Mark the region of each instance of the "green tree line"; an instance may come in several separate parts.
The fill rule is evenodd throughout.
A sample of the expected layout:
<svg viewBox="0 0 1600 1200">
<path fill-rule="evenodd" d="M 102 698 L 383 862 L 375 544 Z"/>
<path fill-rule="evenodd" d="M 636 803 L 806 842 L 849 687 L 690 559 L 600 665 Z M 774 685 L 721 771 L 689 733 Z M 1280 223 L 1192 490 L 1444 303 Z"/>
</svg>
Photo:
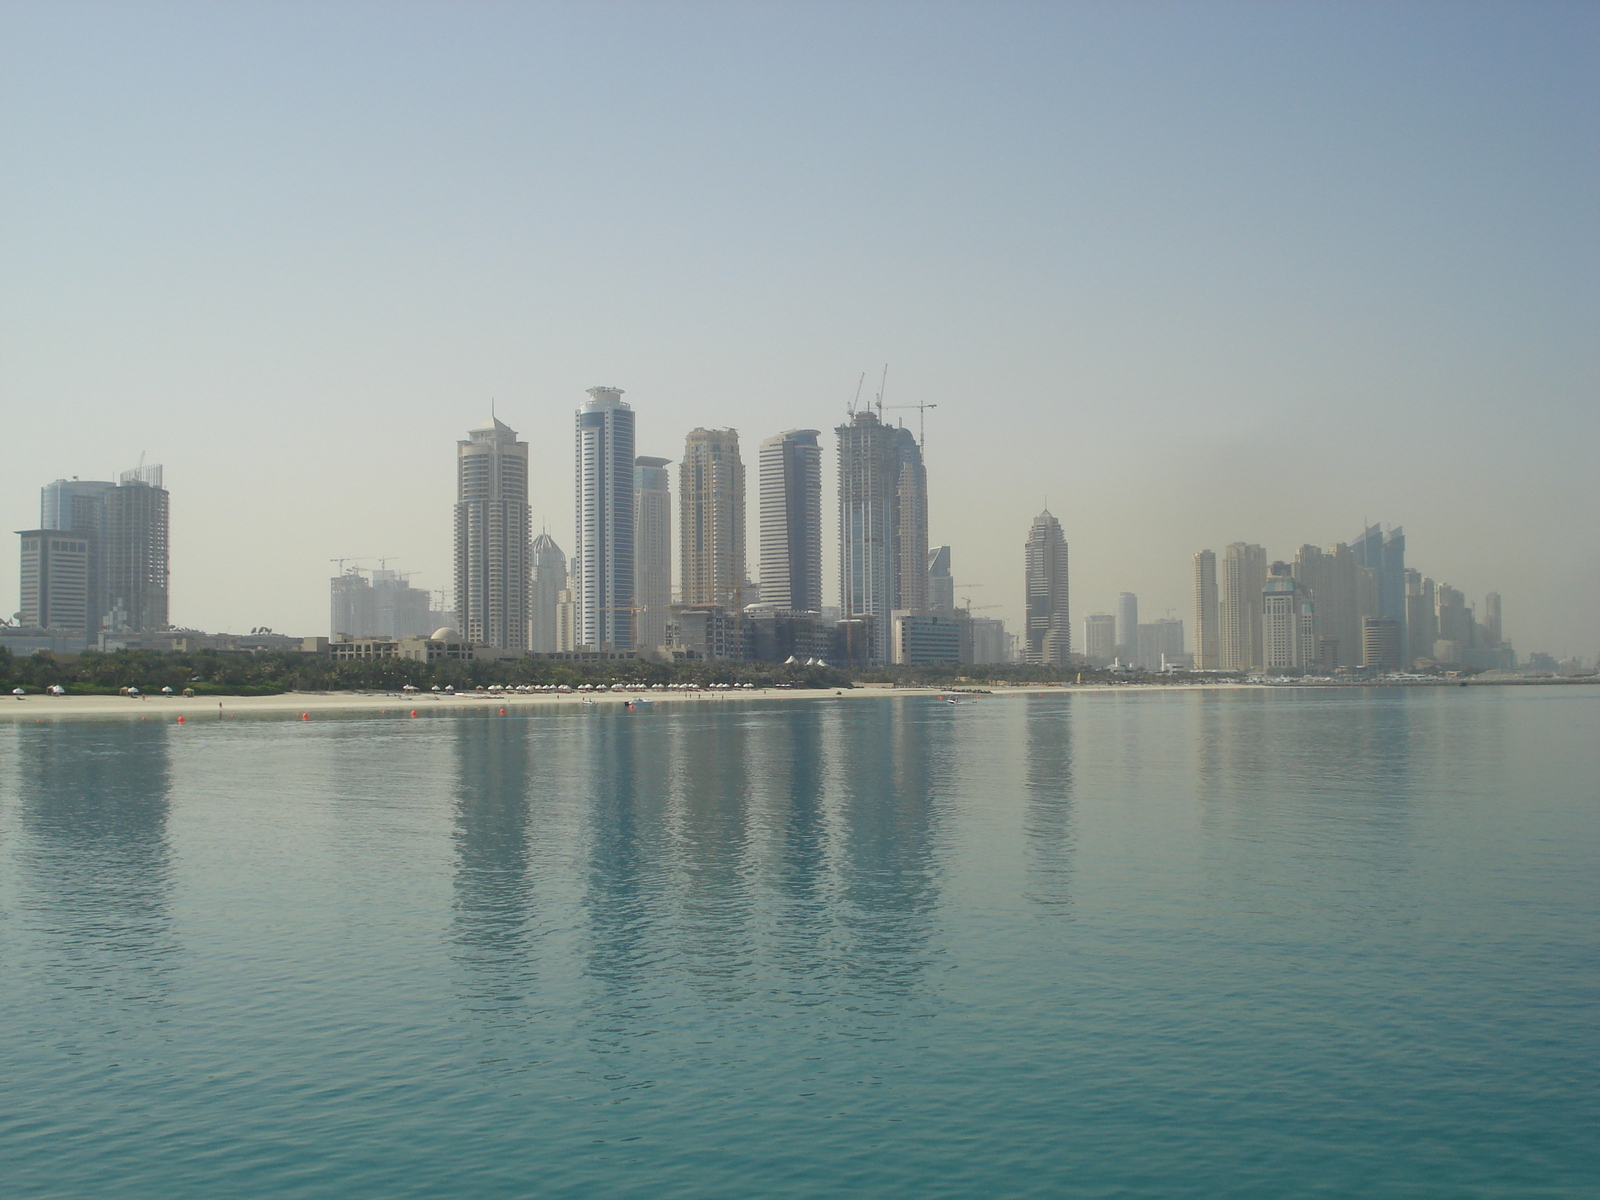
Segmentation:
<svg viewBox="0 0 1600 1200">
<path fill-rule="evenodd" d="M 633 684 L 718 683 L 840 688 L 868 682 L 937 687 L 1015 686 L 1122 681 L 1173 682 L 1175 677 L 1131 675 L 1075 666 L 1005 664 L 892 667 L 855 671 L 807 665 L 713 661 L 668 663 L 643 660 L 613 660 L 585 665 L 530 658 L 425 663 L 401 659 L 341 661 L 313 654 L 232 652 L 167 653 L 148 651 L 89 652 L 59 659 L 45 651 L 22 658 L 0 647 L 0 689 L 37 691 L 58 684 L 72 694 L 114 694 L 126 686 L 148 691 L 193 689 L 197 694 L 257 695 L 296 691 L 391 691 L 410 684 L 426 691 L 436 685 L 470 690 L 482 685 L 618 683 Z"/>
</svg>

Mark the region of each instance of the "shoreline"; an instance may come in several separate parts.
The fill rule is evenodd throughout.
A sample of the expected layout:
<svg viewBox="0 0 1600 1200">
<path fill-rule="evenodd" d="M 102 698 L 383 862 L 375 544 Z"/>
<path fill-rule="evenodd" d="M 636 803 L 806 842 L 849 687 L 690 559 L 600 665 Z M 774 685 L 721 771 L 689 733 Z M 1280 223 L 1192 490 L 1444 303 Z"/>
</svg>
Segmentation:
<svg viewBox="0 0 1600 1200">
<path fill-rule="evenodd" d="M 552 694 L 418 693 L 408 696 L 398 692 L 288 692 L 264 696 L 75 696 L 30 694 L 20 700 L 0 694 L 0 721 L 106 718 L 148 719 L 262 716 L 300 716 L 307 720 L 318 714 L 416 712 L 417 716 L 455 711 L 506 710 L 507 715 L 573 707 L 613 707 L 636 698 L 649 700 L 651 708 L 678 710 L 733 701 L 852 700 L 900 697 L 966 696 L 975 699 L 1029 696 L 1252 690 L 1343 690 L 1370 688 L 1462 686 L 1455 680 L 1437 683 L 1297 684 L 1235 681 L 1173 684 L 1123 683 L 1006 686 L 906 687 L 867 684 L 848 689 L 765 688 L 746 691 L 560 693 Z M 1493 680 L 1464 686 L 1525 686 L 1599 681 L 1539 680 L 1535 681 Z"/>
<path fill-rule="evenodd" d="M 396 692 L 291 692 L 253 697 L 201 696 L 194 697 L 58 696 L 31 694 L 22 699 L 0 695 L 0 721 L 97 718 L 164 719 L 263 715 L 310 716 L 356 712 L 380 713 L 416 711 L 418 716 L 454 711 L 507 710 L 507 715 L 575 707 L 614 708 L 634 698 L 649 699 L 651 708 L 676 711 L 711 704 L 756 700 L 876 699 L 884 697 L 966 695 L 975 699 L 1071 693 L 1227 690 L 1265 686 L 1230 682 L 1197 684 L 1041 685 L 982 689 L 982 694 L 950 688 L 857 686 L 851 689 L 768 688 L 745 691 L 674 693 L 631 692 L 486 695 L 474 692 L 446 695 L 424 692 L 409 696 Z"/>
</svg>

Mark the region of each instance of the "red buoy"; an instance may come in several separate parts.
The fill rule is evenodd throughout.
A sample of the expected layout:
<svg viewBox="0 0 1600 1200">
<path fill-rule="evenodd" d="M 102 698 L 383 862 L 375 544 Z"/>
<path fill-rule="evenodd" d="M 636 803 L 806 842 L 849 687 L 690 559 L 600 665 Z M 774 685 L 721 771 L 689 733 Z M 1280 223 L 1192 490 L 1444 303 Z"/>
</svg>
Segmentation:
<svg viewBox="0 0 1600 1200">
<path fill-rule="evenodd" d="M 301 720 L 309 720 L 309 714 L 307 713 L 301 713 Z"/>
<path fill-rule="evenodd" d="M 177 719 L 177 723 L 184 723 L 185 717 L 180 715 Z"/>
<path fill-rule="evenodd" d="M 417 710 L 412 710 L 410 714 L 412 717 L 416 717 L 418 715 Z"/>
<path fill-rule="evenodd" d="M 507 710 L 504 708 L 499 709 L 499 715 L 506 715 Z"/>
</svg>

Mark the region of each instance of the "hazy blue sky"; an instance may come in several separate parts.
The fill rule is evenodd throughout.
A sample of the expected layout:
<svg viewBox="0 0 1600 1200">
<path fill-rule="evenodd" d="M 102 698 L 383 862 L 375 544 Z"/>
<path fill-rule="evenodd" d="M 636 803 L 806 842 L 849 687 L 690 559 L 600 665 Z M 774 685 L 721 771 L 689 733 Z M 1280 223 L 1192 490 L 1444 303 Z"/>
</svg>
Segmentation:
<svg viewBox="0 0 1600 1200">
<path fill-rule="evenodd" d="M 788 427 L 824 428 L 831 504 L 834 436 L 859 375 L 890 363 L 888 402 L 927 401 L 932 540 L 953 544 L 957 577 L 1010 620 L 1020 615 L 1022 539 L 1047 498 L 1071 541 L 1074 620 L 1134 589 L 1148 614 L 1189 614 L 1189 555 L 1244 539 L 1288 558 L 1299 543 L 1349 540 L 1367 519 L 1406 526 L 1412 565 L 1479 598 L 1498 588 L 1519 650 L 1600 651 L 1600 485 L 1596 481 L 1600 5 L 1586 4 L 323 4 L 9 4 L 0 9 L 0 503 L 11 530 L 36 525 L 39 485 L 57 476 L 111 477 L 144 454 L 165 465 L 173 500 L 173 622 L 204 628 L 325 633 L 331 556 L 388 554 L 422 586 L 448 588 L 455 440 L 496 406 L 534 446 L 534 514 L 571 548 L 572 409 L 593 384 L 621 386 L 638 412 L 640 451 L 675 458 L 693 425 L 736 426 L 752 471 L 758 440 Z M 0 558 L 0 604 L 16 606 L 16 541 Z"/>
</svg>

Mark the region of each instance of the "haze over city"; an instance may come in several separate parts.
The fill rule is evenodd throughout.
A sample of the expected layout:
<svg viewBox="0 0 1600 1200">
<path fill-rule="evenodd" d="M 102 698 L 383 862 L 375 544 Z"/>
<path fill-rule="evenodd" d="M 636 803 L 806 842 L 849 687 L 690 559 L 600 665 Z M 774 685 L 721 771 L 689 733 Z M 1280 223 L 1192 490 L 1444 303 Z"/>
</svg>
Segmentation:
<svg viewBox="0 0 1600 1200">
<path fill-rule="evenodd" d="M 111 478 L 148 453 L 172 490 L 172 623 L 207 629 L 325 632 L 332 558 L 384 555 L 422 587 L 449 590 L 455 442 L 494 410 L 530 443 L 532 516 L 567 546 L 572 532 L 572 412 L 592 385 L 623 387 L 638 419 L 637 451 L 677 460 L 690 428 L 735 426 L 748 448 L 784 428 L 824 429 L 824 514 L 833 512 L 834 435 L 864 371 L 870 396 L 887 361 L 887 405 L 926 403 L 930 541 L 952 545 L 955 575 L 1015 628 L 1021 615 L 1023 537 L 1047 502 L 1071 543 L 1073 612 L 1109 611 L 1120 591 L 1138 592 L 1144 613 L 1189 616 L 1191 554 L 1242 539 L 1287 559 L 1301 543 L 1349 541 L 1371 521 L 1405 525 L 1411 561 L 1476 598 L 1498 590 L 1517 647 L 1591 656 L 1600 648 L 1600 486 L 1595 483 L 1595 12 L 1582 6 L 855 7 L 51 7 L 5 11 L 0 136 L 6 153 L 0 498 L 15 530 L 35 523 L 40 485 L 58 477 Z M 0 596 L 17 595 L 16 553 L 0 556 Z"/>
</svg>

